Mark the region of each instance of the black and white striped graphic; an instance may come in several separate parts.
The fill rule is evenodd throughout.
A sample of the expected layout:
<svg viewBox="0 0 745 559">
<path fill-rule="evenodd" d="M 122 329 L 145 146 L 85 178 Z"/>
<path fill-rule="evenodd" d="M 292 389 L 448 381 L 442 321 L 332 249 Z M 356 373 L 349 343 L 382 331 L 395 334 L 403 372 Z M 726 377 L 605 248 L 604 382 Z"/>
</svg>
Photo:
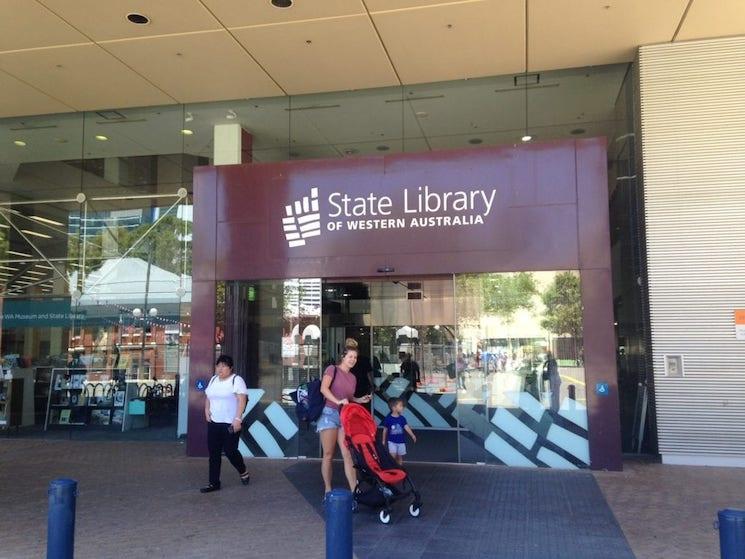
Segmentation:
<svg viewBox="0 0 745 559">
<path fill-rule="evenodd" d="M 279 403 L 273 401 L 268 404 L 264 404 L 260 401 L 265 392 L 261 389 L 249 389 L 249 402 L 243 415 L 243 429 L 239 445 L 239 449 L 244 456 L 250 457 L 255 456 L 277 458 L 296 455 L 293 451 L 295 447 L 293 440 L 298 432 L 298 428 L 294 420 Z"/>
<path fill-rule="evenodd" d="M 310 196 L 305 196 L 301 199 L 285 206 L 286 217 L 283 218 L 283 228 L 289 248 L 305 245 L 308 238 L 321 235 L 321 228 L 318 195 L 318 187 L 312 187 Z"/>
</svg>

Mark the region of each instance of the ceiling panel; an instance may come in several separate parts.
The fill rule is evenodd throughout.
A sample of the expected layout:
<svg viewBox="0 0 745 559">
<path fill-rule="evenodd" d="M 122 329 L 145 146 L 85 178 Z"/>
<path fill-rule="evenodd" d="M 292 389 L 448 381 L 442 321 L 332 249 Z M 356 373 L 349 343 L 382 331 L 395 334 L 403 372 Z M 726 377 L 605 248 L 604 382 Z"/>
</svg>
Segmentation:
<svg viewBox="0 0 745 559">
<path fill-rule="evenodd" d="M 282 95 L 282 91 L 231 36 L 227 31 L 212 31 L 182 35 L 171 35 L 163 37 L 138 39 L 102 43 L 101 46 L 131 67 L 136 67 L 139 73 L 182 103 L 215 100 Z"/>
<path fill-rule="evenodd" d="M 397 84 L 397 79 L 368 16 L 350 16 L 340 18 L 236 29 L 232 31 L 238 39 L 287 93 L 294 94 L 313 92 L 359 89 Z"/>
<path fill-rule="evenodd" d="M 104 0 L 38 0 L 72 25 L 96 41 L 219 29 L 221 25 L 204 6 L 199 0 Z M 143 14 L 150 18 L 150 23 L 146 25 L 131 24 L 125 17 L 132 12 Z"/>
<path fill-rule="evenodd" d="M 74 109 L 26 84 L 16 78 L 0 71 L 0 117 L 20 116 L 30 114 L 61 112 L 67 112 Z"/>
<path fill-rule="evenodd" d="M 442 5 L 420 9 L 374 14 L 373 18 L 401 79 L 405 83 L 418 83 L 512 73 L 524 70 L 524 0 L 483 0 L 485 1 Z"/>
<path fill-rule="evenodd" d="M 430 6 L 441 4 L 466 3 L 480 2 L 483 0 L 365 0 L 366 5 L 370 12 L 388 11 L 414 8 Z"/>
<path fill-rule="evenodd" d="M 201 0 L 226 27 L 241 27 L 304 20 L 363 14 L 367 13 L 361 0 L 296 0 L 291 8 L 284 9 L 274 7 L 269 0 L 262 1 L 254 0 L 250 1 L 242 0 Z"/>
<path fill-rule="evenodd" d="M 0 0 L 0 13 L 4 15 L 0 20 L 0 51 L 15 50 L 66 44 L 89 42 L 86 37 L 34 0 Z"/>
<path fill-rule="evenodd" d="M 614 63 L 633 60 L 636 48 L 640 45 L 671 41 L 689 0 L 615 0 L 530 0 L 529 5 L 529 70 L 535 71 Z"/>
<path fill-rule="evenodd" d="M 89 110 L 95 108 L 111 108 L 167 104 L 175 101 L 96 45 L 78 45 L 0 54 L 0 69 L 30 84 L 78 110 Z"/>
<path fill-rule="evenodd" d="M 745 2 L 741 0 L 694 0 L 680 29 L 677 40 L 701 39 L 706 38 L 745 34 Z"/>
</svg>

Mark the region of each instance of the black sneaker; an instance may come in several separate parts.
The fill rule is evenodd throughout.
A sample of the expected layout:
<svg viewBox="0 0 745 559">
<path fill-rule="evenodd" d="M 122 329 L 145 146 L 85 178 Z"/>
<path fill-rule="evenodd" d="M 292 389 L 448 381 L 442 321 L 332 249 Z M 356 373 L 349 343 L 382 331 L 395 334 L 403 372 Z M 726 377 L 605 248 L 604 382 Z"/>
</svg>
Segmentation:
<svg viewBox="0 0 745 559">
<path fill-rule="evenodd" d="M 206 486 L 201 488 L 200 487 L 200 492 L 203 493 L 208 493 L 220 490 L 220 485 L 216 485 L 210 484 Z"/>
<path fill-rule="evenodd" d="M 249 485 L 250 481 L 250 474 L 247 472 L 244 473 L 244 474 L 240 476 L 241 483 L 246 486 Z"/>
</svg>

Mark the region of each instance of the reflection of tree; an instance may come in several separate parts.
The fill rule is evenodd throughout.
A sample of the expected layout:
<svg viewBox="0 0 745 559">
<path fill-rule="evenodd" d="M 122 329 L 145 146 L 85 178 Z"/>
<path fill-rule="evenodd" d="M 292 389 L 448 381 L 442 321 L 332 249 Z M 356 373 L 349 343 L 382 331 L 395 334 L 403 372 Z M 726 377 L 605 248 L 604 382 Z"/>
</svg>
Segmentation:
<svg viewBox="0 0 745 559">
<path fill-rule="evenodd" d="M 191 274 L 191 241 L 184 243 L 184 234 L 190 239 L 191 231 L 191 224 L 174 215 L 165 215 L 128 256 L 147 259 L 150 251 L 152 264 L 170 272 L 180 275 L 185 270 L 187 274 Z M 118 226 L 108 227 L 95 235 L 87 238 L 85 250 L 86 268 L 89 272 L 100 266 L 102 260 L 123 255 L 153 226 L 149 223 L 144 223 L 132 229 Z M 82 248 L 82 239 L 75 235 L 69 242 L 68 257 L 75 260 L 79 259 Z"/>
<path fill-rule="evenodd" d="M 470 274 L 459 276 L 456 289 L 459 301 L 465 299 L 472 298 L 476 305 L 467 305 L 459 311 L 461 318 L 466 321 L 472 320 L 478 323 L 482 314 L 489 314 L 498 316 L 505 322 L 510 322 L 518 310 L 523 309 L 529 310 L 533 308 L 533 298 L 537 291 L 536 284 L 532 273 L 526 272 L 516 273 Z"/>
<path fill-rule="evenodd" d="M 568 335 L 575 339 L 575 343 L 582 338 L 582 309 L 579 277 L 573 272 L 561 272 L 556 275 L 553 282 L 541 296 L 545 308 L 544 317 L 540 325 L 547 330 L 559 336 Z"/>
</svg>

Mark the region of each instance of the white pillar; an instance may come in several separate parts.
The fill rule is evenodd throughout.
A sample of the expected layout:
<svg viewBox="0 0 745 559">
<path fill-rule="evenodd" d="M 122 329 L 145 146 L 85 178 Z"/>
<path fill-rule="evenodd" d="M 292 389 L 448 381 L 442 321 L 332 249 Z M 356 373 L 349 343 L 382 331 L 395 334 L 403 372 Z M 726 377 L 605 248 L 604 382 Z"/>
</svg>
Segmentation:
<svg viewBox="0 0 745 559">
<path fill-rule="evenodd" d="M 218 124 L 214 126 L 213 139 L 214 137 L 213 165 L 225 165 L 247 163 L 251 161 L 251 150 L 252 138 L 250 134 L 242 128 L 239 123 L 232 124 Z"/>
</svg>

